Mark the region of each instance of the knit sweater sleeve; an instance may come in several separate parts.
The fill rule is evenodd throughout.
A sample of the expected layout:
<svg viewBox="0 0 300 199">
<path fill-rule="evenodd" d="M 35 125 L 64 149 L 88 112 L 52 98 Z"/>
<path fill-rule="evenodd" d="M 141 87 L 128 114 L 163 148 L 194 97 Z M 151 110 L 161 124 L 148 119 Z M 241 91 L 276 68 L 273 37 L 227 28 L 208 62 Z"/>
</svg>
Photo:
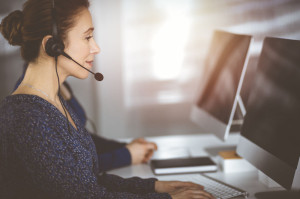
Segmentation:
<svg viewBox="0 0 300 199">
<path fill-rule="evenodd" d="M 122 148 L 126 146 L 126 143 L 124 142 L 120 142 L 102 137 L 95 135 L 91 134 L 91 136 L 95 144 L 96 149 L 98 154 L 106 153 L 115 150 Z"/>
<path fill-rule="evenodd" d="M 122 148 L 111 151 L 106 153 L 98 154 L 99 166 L 100 171 L 106 171 L 117 168 L 129 165 L 131 164 L 131 155 L 129 151 L 126 147 L 122 147 Z"/>
</svg>

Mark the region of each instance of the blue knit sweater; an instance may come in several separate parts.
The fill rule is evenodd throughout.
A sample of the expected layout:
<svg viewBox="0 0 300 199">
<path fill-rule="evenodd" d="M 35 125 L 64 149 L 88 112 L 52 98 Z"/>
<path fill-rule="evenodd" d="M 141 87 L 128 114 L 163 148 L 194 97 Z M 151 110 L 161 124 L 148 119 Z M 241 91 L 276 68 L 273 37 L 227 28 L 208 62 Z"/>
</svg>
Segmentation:
<svg viewBox="0 0 300 199">
<path fill-rule="evenodd" d="M 99 166 L 101 171 L 105 171 L 129 165 L 131 164 L 131 155 L 129 151 L 126 146 L 126 143 L 119 142 L 102 137 L 91 134 L 93 140 L 95 144 L 98 156 L 98 158 L 101 163 Z M 65 85 L 71 95 L 70 99 L 65 101 L 68 105 L 72 109 L 83 126 L 85 126 L 87 121 L 87 117 L 85 112 L 83 108 L 78 101 L 74 95 L 72 90 L 69 84 L 65 81 L 63 84 Z M 16 90 L 23 80 L 24 78 L 27 67 L 25 63 L 23 72 L 21 76 L 18 80 L 15 86 L 14 90 Z M 96 133 L 98 132 L 93 132 Z"/>
<path fill-rule="evenodd" d="M 0 145 L 0 198 L 10 199 L 13 198 L 67 198 L 78 199 L 109 198 L 125 199 L 146 198 L 152 199 L 159 198 L 171 198 L 169 194 L 160 194 L 154 192 L 154 184 L 156 179 L 143 179 L 136 177 L 126 179 L 113 175 L 104 174 L 99 176 L 99 168 L 97 155 L 95 146 L 91 137 L 86 130 L 81 124 L 72 110 L 65 104 L 77 128 L 77 130 L 70 124 L 70 132 L 69 132 L 66 118 L 57 108 L 45 100 L 37 96 L 21 94 L 6 97 L 0 104 Z"/>
</svg>

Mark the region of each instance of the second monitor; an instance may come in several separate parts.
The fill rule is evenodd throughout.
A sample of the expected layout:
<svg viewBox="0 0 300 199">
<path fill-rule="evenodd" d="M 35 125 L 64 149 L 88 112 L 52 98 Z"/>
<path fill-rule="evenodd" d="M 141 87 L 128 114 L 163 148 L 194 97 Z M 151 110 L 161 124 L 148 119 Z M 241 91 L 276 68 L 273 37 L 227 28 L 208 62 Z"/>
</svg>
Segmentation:
<svg viewBox="0 0 300 199">
<path fill-rule="evenodd" d="M 191 112 L 191 120 L 210 133 L 214 133 L 215 135 L 223 140 L 227 139 L 233 120 L 237 105 L 243 114 L 245 114 L 245 109 L 239 95 L 249 56 L 248 50 L 253 37 L 247 35 L 235 34 L 223 31 L 215 31 L 213 37 L 209 51 L 205 62 L 203 74 L 201 78 L 198 96 Z"/>
<path fill-rule="evenodd" d="M 300 192 L 300 58 L 299 54 L 300 50 L 300 41 L 268 37 L 264 41 L 262 52 L 260 57 L 247 106 L 247 114 L 242 128 L 240 140 L 237 149 L 238 154 L 240 155 L 276 182 L 286 189 Z M 279 198 L 289 198 L 283 196 Z"/>
</svg>

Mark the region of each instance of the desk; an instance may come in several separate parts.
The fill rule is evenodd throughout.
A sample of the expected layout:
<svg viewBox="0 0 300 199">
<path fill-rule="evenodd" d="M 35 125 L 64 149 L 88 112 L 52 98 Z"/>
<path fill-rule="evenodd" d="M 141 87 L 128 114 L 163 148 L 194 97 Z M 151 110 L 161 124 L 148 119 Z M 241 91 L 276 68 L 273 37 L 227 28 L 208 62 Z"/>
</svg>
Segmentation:
<svg viewBox="0 0 300 199">
<path fill-rule="evenodd" d="M 169 136 L 151 137 L 146 139 L 150 141 L 156 142 L 158 146 L 158 151 L 154 154 L 153 158 L 157 159 L 169 157 L 179 157 L 190 156 L 194 157 L 197 156 L 210 155 L 215 161 L 218 151 L 226 149 L 233 149 L 238 142 L 239 138 L 239 134 L 231 134 L 226 142 L 222 141 L 213 135 L 207 134 L 200 134 L 198 135 L 181 135 Z M 250 195 L 249 194 L 249 199 L 253 199 L 255 198 L 254 194 L 261 191 L 282 190 L 282 188 L 270 188 L 258 181 L 258 171 L 243 172 L 233 173 L 223 173 L 219 168 L 219 171 L 214 173 L 206 173 L 210 176 L 232 185 L 247 191 Z M 150 168 L 149 164 L 144 164 L 140 165 L 134 165 L 109 171 L 108 173 L 114 174 L 126 178 L 134 176 L 138 176 L 143 178 L 147 178 L 154 177 L 160 179 L 160 176 L 155 176 Z M 173 175 L 169 177 L 172 177 L 175 181 L 177 175 Z M 191 175 L 190 173 L 185 175 Z"/>
</svg>

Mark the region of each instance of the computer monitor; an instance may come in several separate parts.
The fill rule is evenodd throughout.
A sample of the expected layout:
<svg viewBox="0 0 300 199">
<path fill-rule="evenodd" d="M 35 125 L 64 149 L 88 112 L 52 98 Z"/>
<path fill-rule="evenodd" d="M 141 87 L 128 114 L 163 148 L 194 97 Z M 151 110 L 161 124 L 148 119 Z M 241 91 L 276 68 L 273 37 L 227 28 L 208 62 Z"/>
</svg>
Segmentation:
<svg viewBox="0 0 300 199">
<path fill-rule="evenodd" d="M 237 147 L 237 153 L 256 167 L 265 174 L 283 187 L 289 190 L 300 190 L 300 94 L 300 41 L 275 38 L 265 38 L 262 51 L 259 60 L 255 76 L 247 104 L 247 113 L 245 117 L 241 132 L 241 137 Z"/>
<path fill-rule="evenodd" d="M 245 109 L 239 96 L 241 86 L 249 57 L 249 53 L 248 49 L 252 40 L 252 36 L 231 33 L 218 30 L 214 32 L 214 33 L 208 54 L 205 61 L 203 74 L 199 82 L 200 87 L 198 97 L 191 110 L 191 119 L 204 130 L 214 134 L 221 139 L 225 140 L 229 134 L 235 111 L 238 104 L 241 105 L 240 109 L 243 114 L 245 114 Z M 242 125 L 240 121 L 238 125 Z"/>
</svg>

